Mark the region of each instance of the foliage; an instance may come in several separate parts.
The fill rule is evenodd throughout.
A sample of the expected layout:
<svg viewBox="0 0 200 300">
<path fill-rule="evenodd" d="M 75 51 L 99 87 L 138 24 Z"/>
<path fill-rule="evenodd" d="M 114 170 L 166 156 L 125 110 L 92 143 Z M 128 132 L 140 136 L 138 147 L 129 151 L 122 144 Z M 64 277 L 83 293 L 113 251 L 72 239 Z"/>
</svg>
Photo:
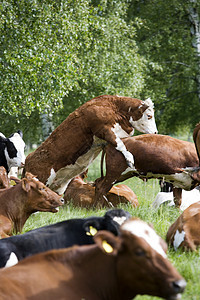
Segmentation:
<svg viewBox="0 0 200 300">
<path fill-rule="evenodd" d="M 21 124 L 26 134 L 27 130 L 25 119 L 29 120 L 33 119 L 36 128 L 39 128 L 38 123 L 34 121 L 36 115 L 41 114 L 44 110 L 53 113 L 60 111 L 54 118 L 56 124 L 61 122 L 68 114 L 81 104 L 93 97 L 104 93 L 132 95 L 139 95 L 144 83 L 144 76 L 142 72 L 144 65 L 144 61 L 137 52 L 137 47 L 134 39 L 135 35 L 134 26 L 127 24 L 125 20 L 126 10 L 125 2 L 111 1 L 100 1 L 96 4 L 89 0 L 47 1 L 33 0 L 26 1 L 22 0 L 17 1 L 5 0 L 0 4 L 1 15 L 0 32 L 1 39 L 0 58 L 1 63 L 0 68 L 1 79 L 0 84 L 0 105 L 2 117 L 6 115 L 9 120 L 11 115 Z M 64 111 L 60 112 L 64 102 Z M 3 128 L 4 134 L 9 129 Z"/>
<path fill-rule="evenodd" d="M 200 15 L 200 6 L 194 1 L 181 1 L 177 0 L 169 1 L 164 0 L 152 1 L 145 1 L 135 0 L 129 2 L 128 19 L 137 22 L 137 44 L 141 55 L 146 57 L 148 72 L 145 81 L 145 86 L 144 93 L 152 96 L 156 103 L 156 117 L 160 132 L 168 134 L 183 126 L 189 125 L 192 130 L 200 118 L 199 107 L 199 96 L 197 92 L 197 77 L 200 73 L 197 62 L 198 58 L 198 54 L 194 46 L 193 36 L 191 33 L 191 25 L 189 12 L 192 5 Z"/>
</svg>

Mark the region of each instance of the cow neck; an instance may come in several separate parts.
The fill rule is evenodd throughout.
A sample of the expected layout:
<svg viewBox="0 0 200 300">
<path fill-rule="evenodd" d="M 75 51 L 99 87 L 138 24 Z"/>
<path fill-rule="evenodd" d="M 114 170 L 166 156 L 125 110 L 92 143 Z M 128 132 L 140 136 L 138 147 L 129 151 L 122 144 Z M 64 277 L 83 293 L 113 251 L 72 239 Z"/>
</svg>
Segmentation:
<svg viewBox="0 0 200 300">
<path fill-rule="evenodd" d="M 27 198 L 27 194 L 22 188 L 21 183 L 20 183 L 12 187 L 5 191 L 5 192 L 7 199 L 11 200 L 6 202 L 4 197 L 2 197 L 0 202 L 3 201 L 4 203 L 5 213 L 13 223 L 14 229 L 14 233 L 21 232 L 21 231 L 26 221 L 31 214 L 31 213 L 26 211 L 25 209 Z"/>
<path fill-rule="evenodd" d="M 95 245 L 88 246 L 74 247 L 75 250 L 68 252 L 67 258 L 64 254 L 61 258 L 59 255 L 59 259 L 62 260 L 62 264 L 66 264 L 67 266 L 71 268 L 73 274 L 75 274 L 74 283 L 76 285 L 76 278 L 79 278 L 80 282 L 84 282 L 84 286 L 86 290 L 90 290 L 93 295 L 93 300 L 122 300 L 120 299 L 126 300 L 133 299 L 131 298 L 126 298 L 121 294 L 119 292 L 119 286 L 117 279 L 116 264 L 117 266 L 117 257 L 110 255 L 106 255 Z"/>
</svg>

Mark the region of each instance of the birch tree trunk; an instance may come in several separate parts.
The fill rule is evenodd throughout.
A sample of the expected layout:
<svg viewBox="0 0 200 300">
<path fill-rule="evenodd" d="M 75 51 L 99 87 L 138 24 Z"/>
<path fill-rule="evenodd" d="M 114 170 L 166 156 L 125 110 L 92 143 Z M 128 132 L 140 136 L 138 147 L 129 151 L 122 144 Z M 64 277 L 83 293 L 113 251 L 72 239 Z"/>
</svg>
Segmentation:
<svg viewBox="0 0 200 300">
<path fill-rule="evenodd" d="M 46 109 L 45 109 L 43 114 L 41 116 L 42 128 L 43 140 L 46 140 L 51 133 L 54 129 L 54 128 L 52 120 L 52 114 Z"/>
<path fill-rule="evenodd" d="M 198 10 L 197 11 L 198 1 L 200 0 L 190 0 L 190 5 L 191 3 L 189 10 L 189 19 L 191 23 L 191 33 L 193 36 L 193 46 L 196 50 L 197 62 L 196 80 L 197 84 L 197 93 L 199 101 L 200 104 L 200 24 Z"/>
</svg>

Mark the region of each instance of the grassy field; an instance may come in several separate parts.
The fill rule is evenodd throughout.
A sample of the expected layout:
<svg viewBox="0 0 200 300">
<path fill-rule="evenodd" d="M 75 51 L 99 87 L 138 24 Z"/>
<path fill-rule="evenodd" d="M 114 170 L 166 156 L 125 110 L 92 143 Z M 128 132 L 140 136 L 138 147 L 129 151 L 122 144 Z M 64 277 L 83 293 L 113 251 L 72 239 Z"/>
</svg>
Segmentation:
<svg viewBox="0 0 200 300">
<path fill-rule="evenodd" d="M 157 210 L 153 209 L 151 205 L 156 195 L 159 191 L 159 185 L 157 180 L 149 180 L 147 183 L 137 178 L 133 178 L 123 182 L 126 184 L 137 194 L 140 206 L 135 209 L 128 205 L 121 205 L 122 208 L 130 212 L 132 216 L 137 216 L 149 223 L 153 224 L 155 230 L 164 240 L 166 235 L 166 234 L 169 227 L 176 219 L 180 214 L 179 210 L 173 207 L 163 206 Z M 187 286 L 185 292 L 182 297 L 183 300 L 200 300 L 200 252 L 184 252 L 180 250 L 176 252 L 172 249 L 168 249 L 168 256 L 170 260 L 176 267 L 182 275 L 187 280 Z M 24 227 L 23 232 L 39 227 L 71 218 L 82 217 L 87 217 L 93 215 L 101 216 L 105 214 L 106 209 L 96 210 L 77 209 L 70 205 L 60 208 L 59 212 L 55 214 L 49 213 L 37 213 L 31 216 L 27 221 Z M 88 175 L 88 181 L 92 181 L 99 177 L 99 158 L 90 168 Z M 143 296 L 137 296 L 135 300 L 154 300 L 158 299 L 157 297 Z"/>
</svg>

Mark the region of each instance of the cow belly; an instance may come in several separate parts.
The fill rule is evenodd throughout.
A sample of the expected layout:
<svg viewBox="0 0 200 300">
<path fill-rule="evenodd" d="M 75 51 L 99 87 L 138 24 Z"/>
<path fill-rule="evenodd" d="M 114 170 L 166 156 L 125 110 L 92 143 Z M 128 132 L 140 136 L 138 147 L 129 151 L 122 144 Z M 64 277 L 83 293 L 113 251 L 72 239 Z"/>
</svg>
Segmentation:
<svg viewBox="0 0 200 300">
<path fill-rule="evenodd" d="M 103 141 L 97 138 L 95 138 L 92 146 L 87 153 L 86 153 L 78 158 L 74 164 L 68 165 L 58 170 L 56 173 L 52 170 L 50 176 L 47 181 L 47 186 L 48 184 L 49 188 L 56 192 L 60 195 L 64 193 L 71 179 L 83 172 L 84 172 L 99 154 L 102 150 L 102 148 L 105 143 L 105 141 Z"/>
<path fill-rule="evenodd" d="M 159 179 L 163 179 L 168 182 L 171 182 L 175 188 L 181 188 L 186 190 L 190 190 L 194 187 L 192 185 L 193 181 L 190 175 L 183 172 L 182 173 L 166 174 L 157 174 L 150 172 L 148 172 L 144 174 L 139 172 L 135 169 L 135 170 L 130 169 L 132 168 L 127 168 L 122 174 L 122 179 L 124 175 L 124 177 L 129 178 L 135 176 L 137 176 L 143 179 L 151 179 L 155 178 Z M 116 181 L 119 182 L 121 181 L 119 177 L 119 180 Z M 130 174 L 132 175 L 127 175 Z"/>
</svg>

